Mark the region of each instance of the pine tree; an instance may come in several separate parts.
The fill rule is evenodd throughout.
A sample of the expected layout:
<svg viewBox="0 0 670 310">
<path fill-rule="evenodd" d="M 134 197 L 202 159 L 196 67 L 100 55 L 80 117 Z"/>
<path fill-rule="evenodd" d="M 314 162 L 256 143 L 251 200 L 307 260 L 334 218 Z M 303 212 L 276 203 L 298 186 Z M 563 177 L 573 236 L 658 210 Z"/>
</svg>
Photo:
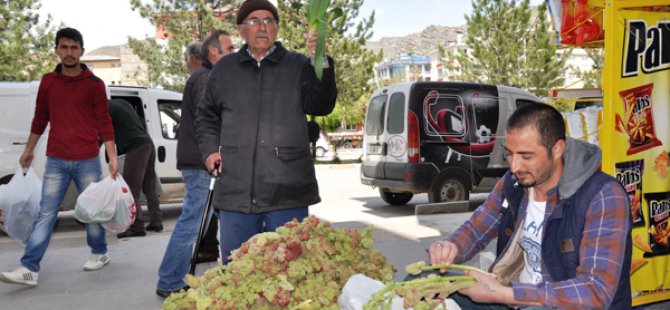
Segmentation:
<svg viewBox="0 0 670 310">
<path fill-rule="evenodd" d="M 156 0 L 151 4 L 146 4 L 140 0 L 131 0 L 132 10 L 138 10 L 141 16 L 148 19 L 154 26 L 159 25 L 164 28 L 168 36 L 167 40 L 158 41 L 152 37 L 141 40 L 129 38 L 129 45 L 142 61 L 148 64 L 148 81 L 137 81 L 141 84 L 178 91 L 182 91 L 189 75 L 185 63 L 183 54 L 184 50 L 192 41 L 203 41 L 213 29 L 222 29 L 230 31 L 234 38 L 236 32 L 233 13 L 224 14 L 219 20 L 215 14 L 219 12 L 231 12 L 230 9 L 237 8 L 239 0 Z"/>
<path fill-rule="evenodd" d="M 38 0 L 0 0 L 0 81 L 28 81 L 40 79 L 42 75 L 52 70 L 57 62 L 57 58 L 54 53 L 54 42 L 56 29 L 52 24 L 52 19 L 49 14 L 44 22 L 39 21 L 40 16 L 36 13 L 40 6 Z"/>
<path fill-rule="evenodd" d="M 588 56 L 593 62 L 592 70 L 584 71 L 577 69 L 577 74 L 583 82 L 583 88 L 601 88 L 601 83 L 602 71 L 604 64 L 604 59 L 603 52 L 602 48 L 594 48 L 592 49 L 585 49 Z"/>
<path fill-rule="evenodd" d="M 567 55 L 557 55 L 549 30 L 549 24 L 546 17 L 546 5 L 541 5 L 538 9 L 536 16 L 532 19 L 532 10 L 529 5 L 529 0 L 473 0 L 473 11 L 471 15 L 466 17 L 468 32 L 466 43 L 470 50 L 466 52 L 461 50 L 456 57 L 460 71 L 458 80 L 506 85 L 524 88 L 538 95 L 546 94 L 547 89 L 562 84 L 561 76 L 564 70 Z"/>
<path fill-rule="evenodd" d="M 547 5 L 545 3 L 538 6 L 535 16 L 535 20 L 532 24 L 533 28 L 525 49 L 525 62 L 523 76 L 527 78 L 524 85 L 522 87 L 539 96 L 544 96 L 548 95 L 549 90 L 563 85 L 564 79 L 563 74 L 566 68 L 566 62 L 572 51 L 566 49 L 563 53 L 557 54 L 557 50 L 553 40 L 553 32 L 550 31 L 550 24 L 547 18 Z"/>
</svg>

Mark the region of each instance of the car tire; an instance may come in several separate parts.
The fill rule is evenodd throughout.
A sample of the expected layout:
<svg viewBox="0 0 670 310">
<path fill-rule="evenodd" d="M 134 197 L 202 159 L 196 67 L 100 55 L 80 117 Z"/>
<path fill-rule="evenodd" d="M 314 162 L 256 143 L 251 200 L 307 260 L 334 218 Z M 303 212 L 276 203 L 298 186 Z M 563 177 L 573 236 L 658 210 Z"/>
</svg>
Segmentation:
<svg viewBox="0 0 670 310">
<path fill-rule="evenodd" d="M 463 179 L 464 178 L 452 175 L 443 175 L 437 179 L 428 195 L 429 201 L 431 203 L 449 202 L 468 201 L 469 199 L 469 188 Z"/>
<path fill-rule="evenodd" d="M 315 153 L 317 158 L 318 157 L 324 157 L 326 153 L 326 149 L 322 147 L 317 147 Z"/>
<path fill-rule="evenodd" d="M 343 142 L 342 147 L 345 149 L 349 149 L 353 148 L 353 143 L 351 141 L 347 140 Z"/>
<path fill-rule="evenodd" d="M 399 206 L 407 204 L 411 199 L 412 199 L 413 195 L 412 193 L 395 193 L 391 192 L 386 189 L 382 188 L 379 188 L 380 195 L 383 200 L 387 203 L 394 206 Z"/>
</svg>

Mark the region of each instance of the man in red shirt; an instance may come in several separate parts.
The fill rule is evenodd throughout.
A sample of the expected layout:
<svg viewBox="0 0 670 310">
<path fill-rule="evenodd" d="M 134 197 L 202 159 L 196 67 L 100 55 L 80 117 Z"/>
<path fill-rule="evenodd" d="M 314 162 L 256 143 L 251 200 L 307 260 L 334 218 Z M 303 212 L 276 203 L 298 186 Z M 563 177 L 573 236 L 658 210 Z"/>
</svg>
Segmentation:
<svg viewBox="0 0 670 310">
<path fill-rule="evenodd" d="M 112 177 L 116 179 L 118 168 L 112 123 L 108 110 L 108 102 L 104 82 L 79 61 L 84 52 L 83 38 L 80 32 L 71 28 L 63 28 L 57 32 L 55 41 L 56 45 L 55 50 L 61 61 L 54 71 L 46 74 L 42 78 L 37 95 L 35 112 L 27 145 L 20 159 L 21 166 L 26 167 L 31 165 L 34 155 L 35 146 L 48 125 L 50 125 L 46 154 L 47 158 L 40 204 L 40 211 L 21 259 L 21 266 L 13 271 L 0 273 L 0 281 L 10 283 L 36 286 L 41 262 L 49 243 L 59 208 L 71 179 L 80 193 L 91 183 L 99 181 L 101 176 L 101 164 L 98 155 L 100 138 L 104 143 L 109 160 L 109 172 Z M 103 227 L 99 224 L 87 224 L 87 242 L 92 250 L 91 258 L 82 266 L 85 271 L 97 270 L 103 267 L 110 261 Z"/>
</svg>

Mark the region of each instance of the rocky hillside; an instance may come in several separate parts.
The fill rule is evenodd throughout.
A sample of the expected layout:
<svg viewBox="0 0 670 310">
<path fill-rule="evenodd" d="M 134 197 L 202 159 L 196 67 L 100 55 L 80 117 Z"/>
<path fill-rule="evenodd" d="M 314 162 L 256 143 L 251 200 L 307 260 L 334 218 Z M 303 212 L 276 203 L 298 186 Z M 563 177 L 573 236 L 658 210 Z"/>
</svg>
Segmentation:
<svg viewBox="0 0 670 310">
<path fill-rule="evenodd" d="M 393 37 L 383 38 L 378 41 L 371 41 L 367 43 L 366 48 L 377 51 L 381 49 L 384 53 L 384 59 L 390 59 L 394 58 L 399 54 L 407 54 L 411 53 L 415 55 L 428 56 L 436 53 L 438 44 L 447 46 L 452 44 L 456 44 L 460 35 L 462 43 L 467 35 L 467 25 L 452 27 L 454 26 L 443 26 L 431 25 L 419 33 L 415 33 L 400 37 Z"/>
</svg>

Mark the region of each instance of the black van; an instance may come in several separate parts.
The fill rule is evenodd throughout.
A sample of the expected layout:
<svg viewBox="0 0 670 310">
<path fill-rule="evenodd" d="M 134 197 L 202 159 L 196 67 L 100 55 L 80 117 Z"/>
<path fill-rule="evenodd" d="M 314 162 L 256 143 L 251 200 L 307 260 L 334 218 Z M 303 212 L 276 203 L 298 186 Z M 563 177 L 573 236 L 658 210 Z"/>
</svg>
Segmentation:
<svg viewBox="0 0 670 310">
<path fill-rule="evenodd" d="M 523 90 L 506 86 L 453 82 L 415 82 L 396 84 L 383 87 L 374 91 L 368 106 L 364 128 L 363 155 L 361 169 L 361 180 L 363 184 L 378 187 L 383 200 L 392 205 L 403 205 L 410 201 L 415 193 L 428 193 L 429 202 L 447 202 L 468 200 L 470 192 L 488 192 L 508 168 L 504 155 L 504 138 L 506 119 L 516 109 L 524 105 L 543 103 L 540 99 Z"/>
</svg>

